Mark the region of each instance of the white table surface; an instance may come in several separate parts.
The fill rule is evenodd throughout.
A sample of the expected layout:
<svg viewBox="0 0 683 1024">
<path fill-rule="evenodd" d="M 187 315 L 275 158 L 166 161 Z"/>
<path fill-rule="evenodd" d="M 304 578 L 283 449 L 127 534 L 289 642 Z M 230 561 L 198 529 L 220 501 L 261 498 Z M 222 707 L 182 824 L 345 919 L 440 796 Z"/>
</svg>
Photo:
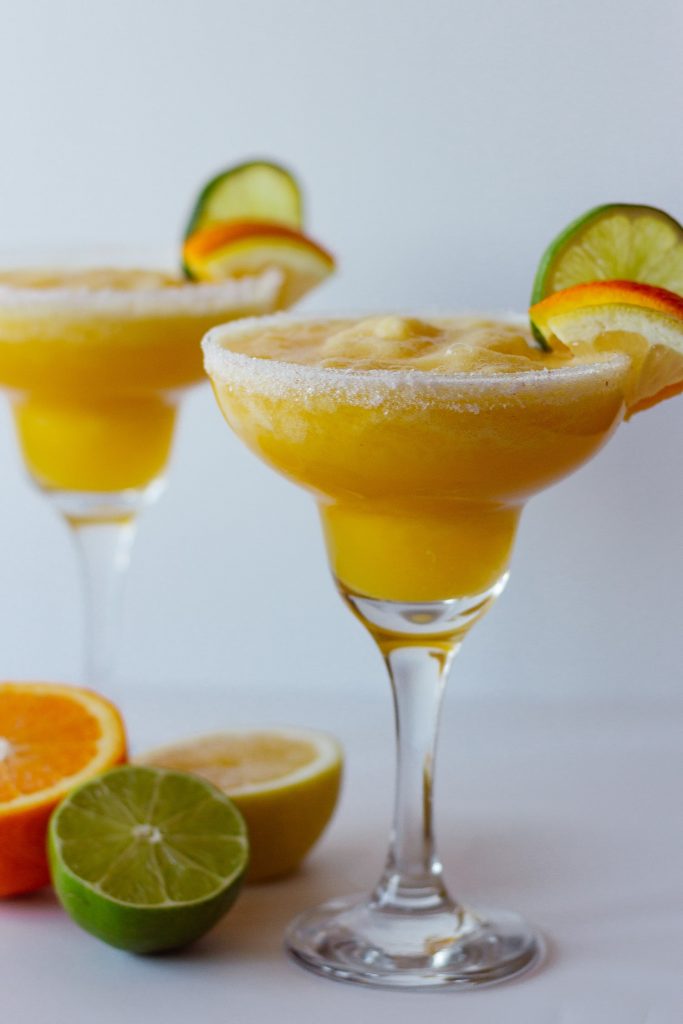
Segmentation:
<svg viewBox="0 0 683 1024">
<path fill-rule="evenodd" d="M 268 697 L 236 688 L 172 692 L 139 689 L 122 692 L 133 750 L 163 740 L 223 726 L 285 722 L 330 728 L 343 740 L 347 753 L 347 778 L 338 814 L 325 837 L 296 878 L 246 889 L 232 912 L 205 938 L 184 954 L 140 959 L 105 946 L 79 930 L 61 911 L 49 891 L 0 904 L 0 1019 L 8 1024 L 101 1024 L 265 1022 L 422 1022 L 449 1020 L 481 1024 L 677 1024 L 683 1023 L 683 704 L 552 704 L 459 700 L 455 685 L 447 697 L 437 775 L 437 819 L 440 850 L 452 888 L 466 903 L 519 909 L 547 935 L 549 959 L 535 975 L 479 992 L 422 993 L 370 990 L 319 979 L 289 962 L 281 947 L 284 925 L 299 910 L 328 896 L 369 888 L 380 870 L 389 820 L 393 762 L 389 695 L 373 684 L 363 704 L 322 688 L 316 696 L 280 689 Z"/>
</svg>

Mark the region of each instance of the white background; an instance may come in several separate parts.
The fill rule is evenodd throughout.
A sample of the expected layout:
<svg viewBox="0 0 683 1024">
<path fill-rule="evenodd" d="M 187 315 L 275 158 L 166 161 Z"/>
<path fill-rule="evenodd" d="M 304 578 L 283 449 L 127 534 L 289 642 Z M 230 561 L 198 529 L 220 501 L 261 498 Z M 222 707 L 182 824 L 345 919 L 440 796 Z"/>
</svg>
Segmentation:
<svg viewBox="0 0 683 1024">
<path fill-rule="evenodd" d="M 210 173 L 252 154 L 273 155 L 295 168 L 307 186 L 309 228 L 339 256 L 339 276 L 307 303 L 311 309 L 373 307 L 524 308 L 537 261 L 548 239 L 570 219 L 595 203 L 613 200 L 649 202 L 683 216 L 681 124 L 683 9 L 677 0 L 573 0 L 480 0 L 460 3 L 443 0 L 196 0 L 0 2 L 0 249 L 31 245 L 174 244 L 194 191 Z M 207 388 L 189 399 L 178 438 L 169 492 L 143 519 L 129 582 L 122 646 L 122 675 L 151 685 L 217 683 L 257 695 L 280 681 L 293 690 L 345 687 L 356 696 L 384 687 L 379 658 L 329 586 L 312 503 L 242 450 L 221 420 Z M 588 468 L 534 502 L 523 519 L 509 592 L 468 641 L 456 674 L 461 691 L 556 699 L 580 692 L 610 698 L 676 695 L 680 684 L 680 618 L 683 583 L 681 436 L 683 399 L 638 417 Z M 0 425 L 3 524 L 0 533 L 0 676 L 76 679 L 79 671 L 80 615 L 78 580 L 67 534 L 48 505 L 24 482 L 6 412 Z"/>
</svg>

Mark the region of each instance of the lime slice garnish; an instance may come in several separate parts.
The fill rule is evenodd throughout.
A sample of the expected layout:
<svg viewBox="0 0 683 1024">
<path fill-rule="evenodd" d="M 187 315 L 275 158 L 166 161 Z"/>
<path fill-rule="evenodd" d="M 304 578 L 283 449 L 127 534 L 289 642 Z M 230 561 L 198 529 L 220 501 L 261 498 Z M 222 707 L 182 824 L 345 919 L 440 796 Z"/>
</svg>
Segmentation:
<svg viewBox="0 0 683 1024">
<path fill-rule="evenodd" d="M 541 260 L 533 286 L 532 304 L 558 291 L 579 284 L 602 280 L 628 280 L 661 287 L 683 295 L 683 227 L 665 212 L 653 207 L 628 204 L 610 204 L 595 208 L 575 220 L 550 243 Z"/>
<path fill-rule="evenodd" d="M 178 948 L 202 936 L 229 908 L 237 897 L 248 862 L 248 842 L 243 818 L 227 796 L 210 783 L 188 773 L 131 765 L 109 771 L 71 792 L 51 816 L 48 844 L 52 879 L 59 901 L 78 925 L 109 944 L 138 954 Z"/>
<path fill-rule="evenodd" d="M 282 166 L 268 161 L 258 160 L 244 163 L 223 171 L 208 182 L 201 191 L 188 222 L 184 237 L 186 238 L 198 230 L 222 221 L 241 220 L 262 220 L 298 229 L 303 223 L 303 207 L 300 189 L 293 175 Z"/>
</svg>

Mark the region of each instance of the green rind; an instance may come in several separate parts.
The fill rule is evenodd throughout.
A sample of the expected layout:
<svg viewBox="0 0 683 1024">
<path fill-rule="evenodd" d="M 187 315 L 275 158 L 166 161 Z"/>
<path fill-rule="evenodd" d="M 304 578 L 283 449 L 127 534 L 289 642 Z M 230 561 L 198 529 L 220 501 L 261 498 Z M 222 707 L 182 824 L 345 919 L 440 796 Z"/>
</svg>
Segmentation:
<svg viewBox="0 0 683 1024">
<path fill-rule="evenodd" d="M 197 940 L 218 922 L 235 902 L 242 885 L 244 872 L 221 894 L 203 903 L 177 907 L 137 908 L 107 900 L 55 863 L 54 841 L 51 835 L 49 842 L 50 861 L 53 883 L 60 903 L 75 923 L 87 932 L 110 945 L 137 954 L 151 954 L 181 948 Z"/>
<path fill-rule="evenodd" d="M 547 342 L 545 337 L 531 317 L 530 319 L 530 330 L 533 337 L 538 343 L 541 349 L 546 352 L 552 352 L 552 346 Z"/>
<path fill-rule="evenodd" d="M 60 903 L 75 923 L 89 933 L 112 946 L 137 954 L 152 954 L 180 948 L 197 940 L 224 916 L 237 899 L 249 866 L 247 832 L 243 817 L 232 801 L 221 791 L 205 780 L 187 773 L 133 766 L 122 766 L 100 775 L 74 790 L 53 812 L 48 826 L 48 857 L 53 885 Z M 142 905 L 120 901 L 99 891 L 97 887 L 76 874 L 64 859 L 59 832 L 60 816 L 73 796 L 110 775 L 127 771 L 150 771 L 192 779 L 198 786 L 229 807 L 239 828 L 234 837 L 245 839 L 245 859 L 233 874 L 225 878 L 219 890 L 200 900 L 170 905 Z"/>
<path fill-rule="evenodd" d="M 602 204 L 576 218 L 548 245 L 541 258 L 533 283 L 530 302 L 532 306 L 547 296 L 545 286 L 551 267 L 556 261 L 559 255 L 571 241 L 577 230 L 586 227 L 608 211 L 632 204 Z M 531 333 L 545 351 L 553 351 L 541 331 L 530 317 Z"/>
<path fill-rule="evenodd" d="M 548 246 L 542 256 L 534 279 L 530 303 L 532 305 L 541 301 L 552 293 L 546 286 L 551 270 L 566 251 L 575 240 L 577 233 L 582 232 L 606 214 L 612 214 L 622 211 L 632 213 L 637 210 L 652 214 L 668 222 L 680 232 L 683 239 L 683 227 L 667 213 L 659 208 L 641 204 L 619 203 L 609 203 L 595 207 L 572 221 Z M 546 351 L 551 351 L 551 347 L 540 330 L 532 320 L 530 320 L 531 331 L 534 337 Z M 589 283 L 587 279 L 573 282 L 575 284 Z M 654 284 L 658 282 L 642 282 Z"/>
<path fill-rule="evenodd" d="M 555 264 L 558 258 L 579 229 L 584 228 L 595 221 L 607 211 L 612 211 L 618 208 L 622 208 L 631 204 L 603 204 L 574 219 L 547 247 L 542 256 L 534 279 L 530 303 L 532 306 L 547 296 L 545 285 L 551 266 Z"/>
<path fill-rule="evenodd" d="M 264 210 L 257 215 L 248 210 L 242 215 L 246 219 L 258 219 L 271 220 L 296 229 L 302 227 L 304 214 L 302 195 L 295 177 L 287 168 L 272 161 L 261 159 L 255 159 L 242 163 L 217 174 L 203 187 L 190 215 L 184 234 L 185 239 L 195 231 L 226 218 L 208 214 L 207 207 L 219 201 L 220 193 L 226 182 L 238 175 L 244 174 L 254 167 L 267 168 L 275 173 L 289 192 L 292 200 L 290 210 L 286 217 L 282 217 L 282 210 L 279 204 L 277 209 L 266 204 Z"/>
</svg>

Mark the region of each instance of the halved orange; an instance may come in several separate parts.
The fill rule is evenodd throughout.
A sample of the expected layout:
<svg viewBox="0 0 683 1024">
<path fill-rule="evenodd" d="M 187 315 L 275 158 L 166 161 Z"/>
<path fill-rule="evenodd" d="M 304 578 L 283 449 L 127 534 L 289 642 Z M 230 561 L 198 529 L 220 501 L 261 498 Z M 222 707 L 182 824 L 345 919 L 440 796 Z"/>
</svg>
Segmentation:
<svg viewBox="0 0 683 1024">
<path fill-rule="evenodd" d="M 620 351 L 630 358 L 632 367 L 627 402 L 627 417 L 683 391 L 683 297 L 668 290 L 632 281 L 599 281 L 578 285 L 558 291 L 532 306 L 530 310 L 531 322 L 552 350 L 555 338 L 569 347 L 587 343 L 599 351 Z"/>
<path fill-rule="evenodd" d="M 336 263 L 332 255 L 302 232 L 278 223 L 248 220 L 233 220 L 212 224 L 196 231 L 186 239 L 183 248 L 183 261 L 186 272 L 193 278 L 200 281 L 219 281 L 225 279 L 258 274 L 271 267 L 279 269 L 283 275 L 283 284 L 278 303 L 281 309 L 288 308 L 333 272 Z"/>
<path fill-rule="evenodd" d="M 126 741 L 124 727 L 118 710 L 102 697 L 90 691 L 70 686 L 36 683 L 0 683 L 0 898 L 35 890 L 49 882 L 46 848 L 46 828 L 51 811 L 71 789 L 97 773 L 126 760 Z"/>
</svg>

